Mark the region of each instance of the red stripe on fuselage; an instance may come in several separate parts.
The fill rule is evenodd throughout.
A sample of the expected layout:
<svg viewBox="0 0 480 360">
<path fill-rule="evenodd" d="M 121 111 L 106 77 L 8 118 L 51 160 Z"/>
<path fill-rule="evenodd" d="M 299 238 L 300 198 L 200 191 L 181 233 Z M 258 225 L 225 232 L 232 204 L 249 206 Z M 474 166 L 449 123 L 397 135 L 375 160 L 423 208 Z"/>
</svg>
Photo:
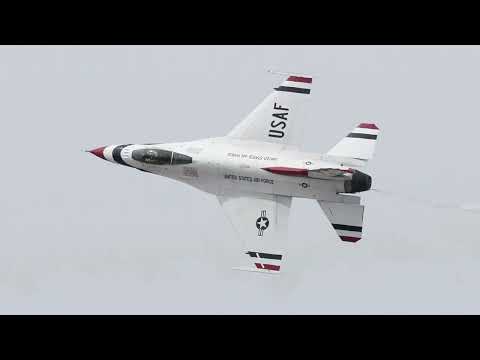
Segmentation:
<svg viewBox="0 0 480 360">
<path fill-rule="evenodd" d="M 281 167 L 268 167 L 262 169 L 276 174 L 291 176 L 308 176 L 308 170 L 306 169 L 297 168 Z"/>
<path fill-rule="evenodd" d="M 312 78 L 296 76 L 289 76 L 287 80 L 288 81 L 297 82 L 308 83 L 312 83 Z"/>
</svg>

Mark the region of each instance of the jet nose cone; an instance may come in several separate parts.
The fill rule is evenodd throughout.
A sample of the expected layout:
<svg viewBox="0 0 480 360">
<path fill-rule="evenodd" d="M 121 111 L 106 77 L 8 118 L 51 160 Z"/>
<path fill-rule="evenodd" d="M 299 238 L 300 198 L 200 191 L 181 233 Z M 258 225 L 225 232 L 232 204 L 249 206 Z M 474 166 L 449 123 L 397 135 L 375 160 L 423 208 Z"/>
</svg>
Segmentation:
<svg viewBox="0 0 480 360">
<path fill-rule="evenodd" d="M 104 148 L 105 150 L 106 146 L 102 146 L 104 147 L 101 147 L 87 151 L 89 152 L 96 156 L 100 158 L 105 159 L 104 152 Z"/>
</svg>

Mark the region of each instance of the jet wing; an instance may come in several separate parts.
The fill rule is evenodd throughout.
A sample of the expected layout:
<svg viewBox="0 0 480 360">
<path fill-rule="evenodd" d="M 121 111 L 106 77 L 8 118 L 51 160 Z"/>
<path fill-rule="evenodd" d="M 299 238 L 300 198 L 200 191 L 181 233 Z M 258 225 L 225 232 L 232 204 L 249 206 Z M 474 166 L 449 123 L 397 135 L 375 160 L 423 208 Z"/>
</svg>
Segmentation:
<svg viewBox="0 0 480 360">
<path fill-rule="evenodd" d="M 251 140 L 274 143 L 282 145 L 291 145 L 295 143 L 297 135 L 299 120 L 305 116 L 305 106 L 310 96 L 312 81 L 311 77 L 291 75 L 269 95 L 242 121 L 226 136 L 246 140 Z"/>
<path fill-rule="evenodd" d="M 279 274 L 284 257 L 288 233 L 288 219 L 291 203 L 291 197 L 286 196 L 262 194 L 240 194 L 229 196 L 217 196 L 220 203 L 225 211 L 237 234 L 243 243 L 245 262 L 249 265 L 233 269 Z"/>
</svg>

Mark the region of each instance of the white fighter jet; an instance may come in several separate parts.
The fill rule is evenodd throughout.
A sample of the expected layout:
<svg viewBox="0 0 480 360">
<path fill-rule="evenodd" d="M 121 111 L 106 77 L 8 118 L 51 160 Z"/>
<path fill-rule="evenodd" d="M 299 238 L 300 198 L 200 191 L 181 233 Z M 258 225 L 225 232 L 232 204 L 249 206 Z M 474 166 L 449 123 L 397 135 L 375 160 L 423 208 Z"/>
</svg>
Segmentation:
<svg viewBox="0 0 480 360">
<path fill-rule="evenodd" d="M 177 180 L 216 196 L 244 245 L 245 265 L 234 269 L 273 273 L 279 273 L 285 257 L 289 213 L 293 197 L 316 199 L 341 240 L 351 242 L 360 240 L 362 233 L 364 206 L 360 204 L 360 196 L 351 195 L 371 189 L 371 177 L 359 170 L 373 155 L 379 130 L 374 123 L 361 123 L 325 154 L 307 153 L 301 151 L 296 140 L 307 101 L 310 96 L 312 80 L 309 76 L 289 75 L 286 80 L 269 95 L 242 121 L 225 136 L 177 143 L 111 145 L 90 150 L 92 154 L 114 163 Z"/>
</svg>

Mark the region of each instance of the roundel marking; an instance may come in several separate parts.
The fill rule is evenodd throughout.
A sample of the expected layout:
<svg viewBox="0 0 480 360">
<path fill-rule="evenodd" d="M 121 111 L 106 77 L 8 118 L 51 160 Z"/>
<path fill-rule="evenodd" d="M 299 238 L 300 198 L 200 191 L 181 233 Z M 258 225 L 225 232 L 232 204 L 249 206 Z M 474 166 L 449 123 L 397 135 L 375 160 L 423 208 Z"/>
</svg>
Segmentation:
<svg viewBox="0 0 480 360">
<path fill-rule="evenodd" d="M 269 224 L 269 219 L 266 217 L 259 217 L 256 221 L 256 225 L 257 229 L 261 230 L 265 230 L 268 228 Z"/>
<path fill-rule="evenodd" d="M 261 210 L 260 218 L 259 216 L 256 221 L 256 226 L 258 230 L 258 236 L 263 236 L 263 232 L 268 228 L 269 224 L 269 220 L 266 215 L 266 210 Z"/>
</svg>

